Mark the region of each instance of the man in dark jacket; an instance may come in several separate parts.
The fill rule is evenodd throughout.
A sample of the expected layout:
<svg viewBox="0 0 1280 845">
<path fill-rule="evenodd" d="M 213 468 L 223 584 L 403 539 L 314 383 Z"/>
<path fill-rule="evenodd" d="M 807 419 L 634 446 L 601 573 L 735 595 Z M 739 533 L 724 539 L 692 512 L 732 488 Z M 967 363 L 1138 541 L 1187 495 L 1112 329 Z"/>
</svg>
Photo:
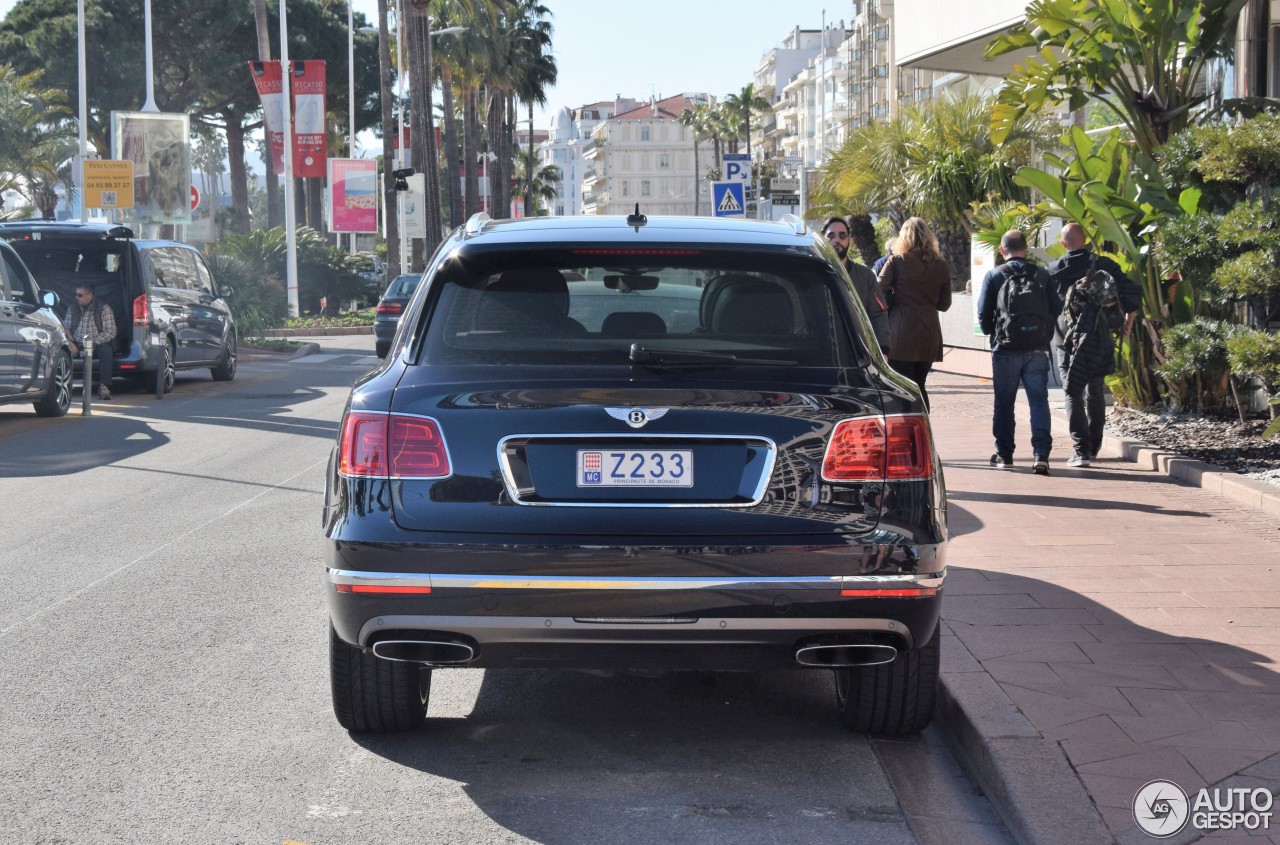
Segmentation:
<svg viewBox="0 0 1280 845">
<path fill-rule="evenodd" d="M 1099 451 L 1104 433 L 1105 419 L 1105 376 L 1114 370 L 1114 326 L 1105 330 L 1094 330 L 1090 322 L 1089 345 L 1085 350 L 1087 361 L 1076 354 L 1075 372 L 1069 385 L 1068 376 L 1073 366 L 1072 355 L 1080 346 L 1084 333 L 1068 344 L 1065 335 L 1080 315 L 1063 315 L 1055 340 L 1060 352 L 1060 367 L 1064 384 L 1065 403 L 1074 452 L 1067 465 L 1075 467 L 1088 467 Z M 1100 314 L 1108 326 L 1118 311 L 1124 315 L 1120 331 L 1125 337 L 1129 334 L 1142 301 L 1142 290 L 1126 276 L 1116 262 L 1107 256 L 1095 255 L 1087 244 L 1084 229 L 1077 222 L 1069 222 L 1063 228 L 1059 239 L 1068 252 L 1049 267 L 1059 299 L 1066 301 L 1072 288 L 1095 272 L 1105 273 L 1112 281 L 1113 307 L 1101 309 L 1101 303 L 1090 303 L 1102 310 L 1090 312 L 1095 317 Z M 1088 296 L 1081 296 L 1079 300 L 1083 306 Z M 1092 359 L 1104 357 L 1110 356 L 1106 361 Z"/>
<path fill-rule="evenodd" d="M 1002 236 L 1000 251 L 1006 262 L 986 273 L 979 295 L 979 322 L 991 343 L 994 394 L 993 432 L 996 451 L 989 461 L 998 470 L 1012 467 L 1015 439 L 1014 409 L 1019 385 L 1024 389 L 1030 407 L 1033 471 L 1040 475 L 1049 475 L 1048 456 L 1052 446 L 1051 421 L 1048 398 L 1049 352 L 1054 320 L 1063 310 L 1048 272 L 1026 261 L 1027 245 L 1025 237 L 1019 230 L 1010 230 Z M 1013 288 L 1004 296 L 1000 295 L 1007 284 L 1026 291 L 1022 297 L 1012 297 Z M 1010 310 L 1016 301 L 1017 313 Z"/>
<path fill-rule="evenodd" d="M 889 351 L 889 327 L 887 309 L 877 292 L 877 279 L 870 269 L 863 265 L 849 260 L 848 254 L 851 241 L 849 225 L 842 217 L 831 217 L 825 223 L 823 233 L 843 263 L 853 283 L 855 290 L 870 320 L 877 341 L 883 353 L 888 357 Z"/>
</svg>

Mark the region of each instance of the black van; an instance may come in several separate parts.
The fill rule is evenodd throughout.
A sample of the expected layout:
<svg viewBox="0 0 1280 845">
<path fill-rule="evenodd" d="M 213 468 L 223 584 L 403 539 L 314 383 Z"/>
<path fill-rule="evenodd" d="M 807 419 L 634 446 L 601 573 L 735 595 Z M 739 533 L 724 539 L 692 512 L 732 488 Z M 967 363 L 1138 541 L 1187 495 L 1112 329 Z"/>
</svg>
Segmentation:
<svg viewBox="0 0 1280 845">
<path fill-rule="evenodd" d="M 229 381 L 235 377 L 237 357 L 235 324 L 226 301 L 232 289 L 218 285 L 198 249 L 176 241 L 136 239 L 131 228 L 112 224 L 27 220 L 0 224 L 0 236 L 16 250 L 43 290 L 57 292 L 62 303 L 72 303 L 77 285 L 93 283 L 98 297 L 111 306 L 119 329 L 115 346 L 116 375 L 141 379 L 151 391 L 160 379 L 164 393 L 172 389 L 176 370 L 209 368 L 214 380 Z M 64 305 L 57 316 L 66 317 Z"/>
</svg>

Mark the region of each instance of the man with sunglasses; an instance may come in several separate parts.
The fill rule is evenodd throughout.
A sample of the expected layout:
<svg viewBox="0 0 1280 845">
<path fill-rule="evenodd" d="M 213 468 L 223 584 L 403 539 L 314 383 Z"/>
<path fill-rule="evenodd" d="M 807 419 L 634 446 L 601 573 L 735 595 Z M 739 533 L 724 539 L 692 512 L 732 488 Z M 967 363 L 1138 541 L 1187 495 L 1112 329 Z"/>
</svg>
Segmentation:
<svg viewBox="0 0 1280 845">
<path fill-rule="evenodd" d="M 843 263 L 853 283 L 854 288 L 869 318 L 877 341 L 884 355 L 888 357 L 890 336 L 887 309 L 878 292 L 877 277 L 868 267 L 850 260 L 848 256 L 851 239 L 849 226 L 843 218 L 834 215 L 825 222 L 822 232 Z"/>
<path fill-rule="evenodd" d="M 111 308 L 96 298 L 92 284 L 79 284 L 76 289 L 75 301 L 68 309 L 65 324 L 73 356 L 83 356 L 83 349 L 87 338 L 92 338 L 94 359 L 98 364 L 99 382 L 99 400 L 112 400 L 110 388 L 113 372 L 113 346 L 117 333 L 117 327 Z M 91 382 L 91 373 L 86 380 Z"/>
</svg>

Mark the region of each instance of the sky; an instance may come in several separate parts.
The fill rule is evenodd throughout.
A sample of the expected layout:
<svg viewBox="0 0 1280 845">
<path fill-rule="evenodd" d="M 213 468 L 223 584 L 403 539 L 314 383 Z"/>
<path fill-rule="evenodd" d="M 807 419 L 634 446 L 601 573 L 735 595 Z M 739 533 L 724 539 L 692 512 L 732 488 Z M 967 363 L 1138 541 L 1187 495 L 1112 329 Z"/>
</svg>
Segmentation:
<svg viewBox="0 0 1280 845">
<path fill-rule="evenodd" d="M 535 128 L 546 129 L 561 106 L 572 108 L 620 96 L 642 100 L 691 92 L 705 92 L 719 97 L 736 92 L 750 82 L 761 58 L 795 28 L 820 29 L 825 5 L 828 22 L 853 18 L 852 0 L 829 0 L 824 4 L 813 2 L 781 3 L 776 0 L 541 0 L 550 11 L 559 82 L 547 91 L 548 105 L 535 111 Z M 354 0 L 354 9 L 376 22 L 377 0 Z M 0 0 L 1 20 L 18 0 Z"/>
</svg>

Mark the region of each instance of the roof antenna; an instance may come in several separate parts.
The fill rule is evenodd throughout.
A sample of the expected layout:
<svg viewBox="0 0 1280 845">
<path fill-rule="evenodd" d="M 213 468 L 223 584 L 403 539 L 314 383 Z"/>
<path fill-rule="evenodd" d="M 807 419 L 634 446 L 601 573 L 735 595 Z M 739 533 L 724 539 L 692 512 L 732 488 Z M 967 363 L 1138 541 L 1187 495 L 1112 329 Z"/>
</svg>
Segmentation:
<svg viewBox="0 0 1280 845">
<path fill-rule="evenodd" d="M 639 229 L 647 224 L 647 217 L 640 212 L 638 201 L 635 205 L 635 210 L 633 214 L 629 215 L 626 219 L 627 224 L 634 227 L 637 233 L 641 230 Z"/>
</svg>

